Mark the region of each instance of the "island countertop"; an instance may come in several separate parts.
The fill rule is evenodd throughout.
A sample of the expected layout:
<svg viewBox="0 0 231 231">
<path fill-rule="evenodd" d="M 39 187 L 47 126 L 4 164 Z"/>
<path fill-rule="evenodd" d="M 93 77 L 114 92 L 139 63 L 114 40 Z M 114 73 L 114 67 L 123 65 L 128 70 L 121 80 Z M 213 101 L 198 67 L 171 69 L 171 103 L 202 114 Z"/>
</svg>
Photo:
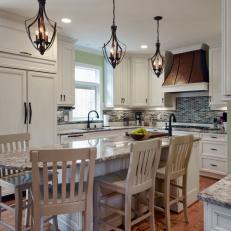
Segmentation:
<svg viewBox="0 0 231 231">
<path fill-rule="evenodd" d="M 216 205 L 228 208 L 231 208 L 231 174 L 230 174 L 208 188 L 201 192 L 198 196 L 199 199 L 205 202 L 211 203 Z"/>
<path fill-rule="evenodd" d="M 140 141 L 135 141 L 129 137 L 123 136 L 115 136 L 113 137 L 101 138 L 81 140 L 82 141 L 75 141 L 62 145 L 55 145 L 51 147 L 46 147 L 46 149 L 66 148 L 70 149 L 79 148 L 96 148 L 97 151 L 96 162 L 102 162 L 107 160 L 111 160 L 125 157 L 130 154 L 130 147 L 131 143 Z M 27 151 L 23 153 L 14 153 L 16 154 L 9 153 L 0 155 L 0 166 L 9 168 L 13 168 L 23 170 L 27 170 L 32 168 L 29 156 L 29 151 Z M 170 139 L 167 137 L 162 137 L 161 140 L 162 141 L 161 148 L 169 148 Z M 199 141 L 199 138 L 194 137 L 194 142 Z"/>
</svg>

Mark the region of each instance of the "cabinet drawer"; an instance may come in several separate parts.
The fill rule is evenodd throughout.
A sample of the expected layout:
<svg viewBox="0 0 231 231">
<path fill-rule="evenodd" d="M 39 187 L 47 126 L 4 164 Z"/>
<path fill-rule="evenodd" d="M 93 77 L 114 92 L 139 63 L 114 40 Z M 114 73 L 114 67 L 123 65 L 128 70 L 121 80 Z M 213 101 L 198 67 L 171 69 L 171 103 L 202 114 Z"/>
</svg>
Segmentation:
<svg viewBox="0 0 231 231">
<path fill-rule="evenodd" d="M 226 158 L 227 156 L 227 151 L 226 144 L 217 142 L 212 143 L 206 142 L 202 142 L 202 153 L 205 154 L 214 155 L 214 156 Z"/>
<path fill-rule="evenodd" d="M 202 167 L 201 165 L 202 170 L 204 170 L 215 173 L 222 174 L 226 174 L 227 169 L 227 165 L 226 161 L 224 161 L 213 159 L 202 157 Z"/>
<path fill-rule="evenodd" d="M 216 134 L 208 133 L 204 133 L 202 134 L 202 138 L 203 140 L 214 141 L 221 141 L 226 142 L 227 140 L 227 135 L 225 134 Z"/>
</svg>

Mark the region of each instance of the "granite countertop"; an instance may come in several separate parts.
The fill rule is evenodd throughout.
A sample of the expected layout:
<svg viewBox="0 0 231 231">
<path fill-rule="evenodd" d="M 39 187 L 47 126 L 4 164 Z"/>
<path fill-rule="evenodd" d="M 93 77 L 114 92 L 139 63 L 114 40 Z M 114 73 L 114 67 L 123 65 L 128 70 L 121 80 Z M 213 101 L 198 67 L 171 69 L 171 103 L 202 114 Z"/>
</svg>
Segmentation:
<svg viewBox="0 0 231 231">
<path fill-rule="evenodd" d="M 93 139 L 89 139 L 78 141 L 71 142 L 67 144 L 61 145 L 57 145 L 50 147 L 45 147 L 49 149 L 64 148 L 96 148 L 97 150 L 96 162 L 100 162 L 114 159 L 126 157 L 130 152 L 130 144 L 134 142 L 138 142 L 129 137 L 123 136 L 113 136 L 115 137 L 99 138 Z M 31 169 L 31 164 L 29 156 L 29 150 L 28 152 L 12 154 L 11 153 L 7 154 L 0 154 L 0 166 L 11 168 L 22 169 Z M 161 148 L 168 148 L 170 139 L 166 137 L 161 138 L 162 142 Z M 195 143 L 200 138 L 194 138 Z"/>
<path fill-rule="evenodd" d="M 208 188 L 201 192 L 198 196 L 199 199 L 203 201 L 227 208 L 231 208 L 231 174 L 230 174 Z"/>
</svg>

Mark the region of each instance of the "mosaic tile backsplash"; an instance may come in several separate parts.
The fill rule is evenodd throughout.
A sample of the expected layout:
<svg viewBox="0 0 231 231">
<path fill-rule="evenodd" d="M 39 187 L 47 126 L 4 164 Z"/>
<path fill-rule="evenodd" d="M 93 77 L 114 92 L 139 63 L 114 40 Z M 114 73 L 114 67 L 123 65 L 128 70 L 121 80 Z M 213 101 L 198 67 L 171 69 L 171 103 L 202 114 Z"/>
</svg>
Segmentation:
<svg viewBox="0 0 231 231">
<path fill-rule="evenodd" d="M 197 97 L 176 97 L 176 111 L 168 111 L 146 110 L 143 111 L 143 118 L 147 119 L 150 121 L 154 121 L 167 122 L 170 114 L 173 113 L 176 115 L 177 122 L 186 123 L 192 123 L 211 124 L 213 123 L 213 119 L 221 115 L 221 111 L 216 111 L 210 110 L 209 105 L 209 96 L 201 96 Z M 135 121 L 135 114 L 136 110 L 131 110 L 127 111 L 123 110 L 117 111 L 119 110 L 104 110 L 104 114 L 110 115 L 110 122 L 122 122 L 125 117 L 128 117 L 130 121 Z M 141 111 L 143 110 L 138 110 Z"/>
</svg>

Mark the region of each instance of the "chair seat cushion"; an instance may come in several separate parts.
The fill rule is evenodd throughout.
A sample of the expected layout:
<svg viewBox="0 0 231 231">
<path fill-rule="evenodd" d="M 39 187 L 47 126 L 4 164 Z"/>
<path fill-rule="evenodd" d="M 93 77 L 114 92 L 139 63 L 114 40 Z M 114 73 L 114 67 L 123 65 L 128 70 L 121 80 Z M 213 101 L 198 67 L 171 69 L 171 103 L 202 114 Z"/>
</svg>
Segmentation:
<svg viewBox="0 0 231 231">
<path fill-rule="evenodd" d="M 26 172 L 22 172 L 14 174 L 0 178 L 0 186 L 3 187 L 10 187 L 14 188 L 20 186 L 30 186 L 32 181 L 32 175 L 31 171 L 24 171 Z"/>
<path fill-rule="evenodd" d="M 117 172 L 116 172 L 103 176 L 97 177 L 96 180 L 98 183 L 101 183 L 109 185 L 115 185 L 120 187 L 123 188 L 125 187 L 125 182 L 127 175 L 127 170 L 122 170 Z"/>
</svg>

